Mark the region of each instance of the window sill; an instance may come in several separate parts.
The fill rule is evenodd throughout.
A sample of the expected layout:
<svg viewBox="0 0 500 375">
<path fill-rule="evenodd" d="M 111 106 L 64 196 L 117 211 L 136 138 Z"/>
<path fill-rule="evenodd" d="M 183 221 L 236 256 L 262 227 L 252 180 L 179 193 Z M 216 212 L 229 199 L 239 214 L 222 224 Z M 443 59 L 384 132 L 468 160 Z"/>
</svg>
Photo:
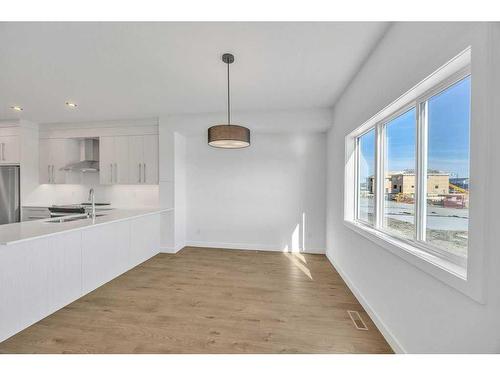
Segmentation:
<svg viewBox="0 0 500 375">
<path fill-rule="evenodd" d="M 344 220 L 344 224 L 349 228 L 388 251 L 404 259 L 404 260 L 453 288 L 459 291 L 480 303 L 484 303 L 480 293 L 478 294 L 476 288 L 472 287 L 467 279 L 467 269 L 449 261 L 436 256 L 382 232 L 360 223 Z"/>
</svg>

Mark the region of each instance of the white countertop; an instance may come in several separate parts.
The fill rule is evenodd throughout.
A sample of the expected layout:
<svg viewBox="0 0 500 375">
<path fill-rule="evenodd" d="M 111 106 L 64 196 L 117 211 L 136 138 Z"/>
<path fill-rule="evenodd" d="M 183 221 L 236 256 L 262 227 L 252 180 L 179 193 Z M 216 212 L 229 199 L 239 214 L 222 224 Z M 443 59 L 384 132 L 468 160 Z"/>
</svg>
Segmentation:
<svg viewBox="0 0 500 375">
<path fill-rule="evenodd" d="M 149 208 L 145 209 L 115 209 L 104 212 L 98 212 L 105 215 L 96 217 L 94 221 L 90 218 L 60 223 L 53 223 L 47 222 L 54 219 L 45 219 L 0 225 L 0 245 L 8 245 L 20 242 L 49 236 L 65 232 L 84 229 L 98 225 L 102 225 L 114 222 L 121 221 L 148 215 L 171 211 L 172 209 Z"/>
</svg>

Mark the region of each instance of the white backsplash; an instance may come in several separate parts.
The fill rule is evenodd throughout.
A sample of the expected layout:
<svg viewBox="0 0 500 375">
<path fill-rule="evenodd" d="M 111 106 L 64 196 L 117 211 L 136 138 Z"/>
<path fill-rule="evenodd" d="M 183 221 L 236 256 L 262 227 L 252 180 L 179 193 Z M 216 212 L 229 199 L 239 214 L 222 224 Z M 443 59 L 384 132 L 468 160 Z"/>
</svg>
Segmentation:
<svg viewBox="0 0 500 375">
<path fill-rule="evenodd" d="M 24 206 L 47 206 L 55 204 L 70 204 L 87 202 L 89 189 L 94 187 L 96 202 L 111 203 L 112 207 L 123 208 L 159 207 L 159 185 L 113 185 L 109 186 L 105 185 L 67 184 L 42 184 L 30 194 L 26 201 L 21 203 Z"/>
</svg>

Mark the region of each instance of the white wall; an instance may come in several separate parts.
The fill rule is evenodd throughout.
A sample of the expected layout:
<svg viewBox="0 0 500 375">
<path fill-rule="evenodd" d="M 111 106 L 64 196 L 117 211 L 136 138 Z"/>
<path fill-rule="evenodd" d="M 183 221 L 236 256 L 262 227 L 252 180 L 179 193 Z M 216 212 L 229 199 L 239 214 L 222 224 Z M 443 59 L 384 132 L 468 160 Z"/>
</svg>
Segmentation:
<svg viewBox="0 0 500 375">
<path fill-rule="evenodd" d="M 500 62 L 500 32 L 499 25 L 442 23 L 396 23 L 388 32 L 335 106 L 333 126 L 328 135 L 328 169 L 327 254 L 382 330 L 396 350 L 410 352 L 500 352 L 500 292 L 500 254 L 496 234 L 499 228 L 500 200 L 486 198 L 495 196 L 494 187 L 500 186 L 500 176 L 497 172 L 500 161 L 499 153 L 493 151 L 500 136 L 500 129 L 497 125 L 499 116 L 498 110 L 493 121 L 489 116 L 494 106 L 500 107 L 498 90 L 500 79 L 497 67 Z M 484 275 L 485 305 L 477 302 L 420 270 L 343 225 L 344 137 L 469 45 L 472 45 L 472 90 L 471 183 L 482 196 L 471 197 L 481 208 L 488 199 L 484 215 L 487 224 L 482 230 L 487 246 L 483 249 L 471 247 L 470 251 L 484 251 L 488 261 Z M 475 219 L 471 212 L 471 223 Z M 469 235 L 477 236 L 478 232 Z"/>
<path fill-rule="evenodd" d="M 164 219 L 164 248 L 169 249 L 173 246 L 178 249 L 182 241 L 182 225 L 175 224 L 175 219 L 185 223 L 185 243 L 189 245 L 250 249 L 324 252 L 325 248 L 326 156 L 326 135 L 324 131 L 331 123 L 331 111 L 327 109 L 240 112 L 233 114 L 234 123 L 247 125 L 252 131 L 252 144 L 248 149 L 234 150 L 223 150 L 210 147 L 207 143 L 207 128 L 213 124 L 224 123 L 225 113 L 166 116 L 160 118 L 160 189 L 161 201 L 168 202 L 170 197 L 175 196 L 175 215 Z M 177 232 L 173 240 L 167 230 L 168 224 L 174 223 Z M 186 205 L 185 217 L 180 210 L 183 201 Z M 182 183 L 183 169 L 185 170 L 185 184 Z M 171 193 L 172 183 L 175 191 Z"/>
<path fill-rule="evenodd" d="M 251 147 L 240 150 L 226 150 L 216 149 L 209 147 L 205 136 L 192 136 L 187 138 L 187 242 L 195 245 L 247 249 L 306 251 L 308 252 L 325 252 L 325 194 L 326 180 L 324 172 L 326 165 L 325 133 L 295 134 L 273 134 L 253 133 Z"/>
</svg>

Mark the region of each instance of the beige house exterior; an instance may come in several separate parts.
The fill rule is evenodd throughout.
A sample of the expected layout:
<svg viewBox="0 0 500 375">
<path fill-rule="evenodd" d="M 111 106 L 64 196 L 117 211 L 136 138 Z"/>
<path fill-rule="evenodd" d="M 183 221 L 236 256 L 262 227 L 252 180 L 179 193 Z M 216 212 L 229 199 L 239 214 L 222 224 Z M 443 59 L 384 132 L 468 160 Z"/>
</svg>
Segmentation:
<svg viewBox="0 0 500 375">
<path fill-rule="evenodd" d="M 401 193 L 407 195 L 415 195 L 415 173 L 396 172 L 398 173 L 391 173 L 386 176 L 384 183 L 384 189 L 386 193 L 393 194 Z M 435 172 L 433 173 L 428 173 L 427 182 L 427 195 L 444 195 L 449 194 L 449 175 L 445 173 Z M 369 183 L 369 191 L 374 194 L 375 186 L 374 177 L 371 177 Z"/>
</svg>

